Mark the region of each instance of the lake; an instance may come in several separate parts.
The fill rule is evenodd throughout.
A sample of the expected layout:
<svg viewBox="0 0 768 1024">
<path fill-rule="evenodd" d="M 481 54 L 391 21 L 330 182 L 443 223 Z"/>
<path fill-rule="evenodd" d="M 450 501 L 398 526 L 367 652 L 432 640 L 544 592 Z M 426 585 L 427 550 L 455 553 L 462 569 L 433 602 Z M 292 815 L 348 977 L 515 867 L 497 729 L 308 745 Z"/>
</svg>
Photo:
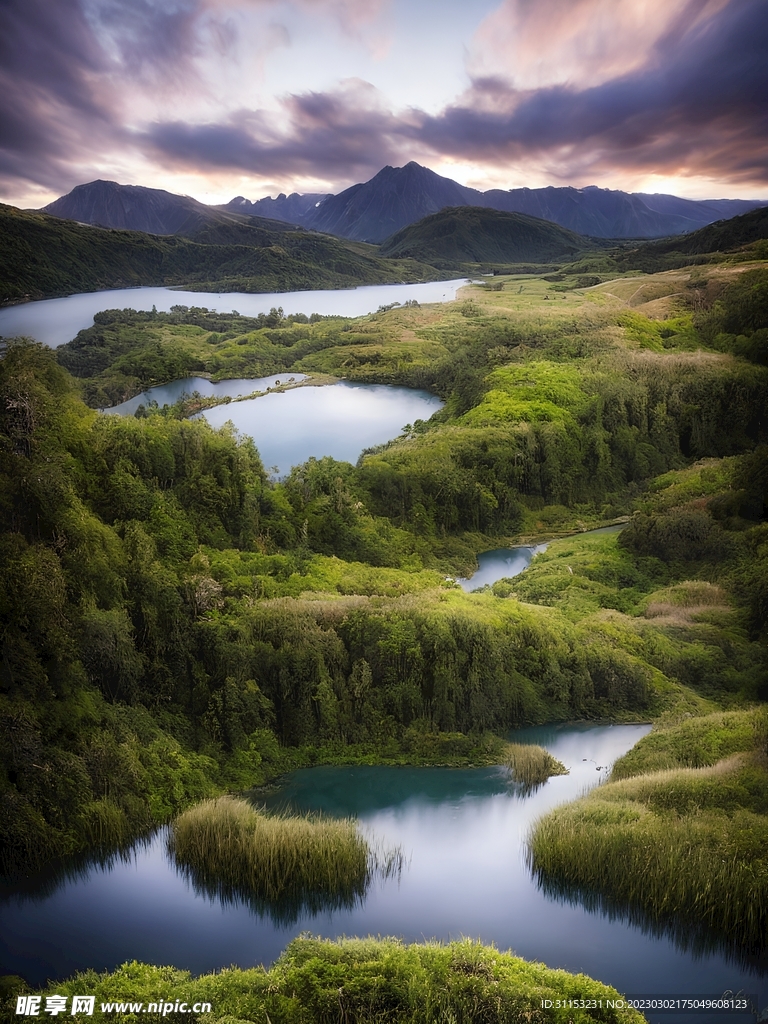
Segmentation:
<svg viewBox="0 0 768 1024">
<path fill-rule="evenodd" d="M 158 311 L 169 311 L 173 304 L 202 307 L 226 313 L 236 310 L 249 317 L 268 312 L 273 307 L 282 307 L 286 314 L 295 313 L 356 317 L 374 312 L 381 306 L 415 300 L 420 303 L 436 303 L 455 299 L 456 291 L 468 281 L 463 279 L 404 285 L 400 284 L 364 286 L 359 288 L 275 293 L 219 293 L 195 292 L 159 287 L 149 287 L 107 290 L 20 304 L 0 309 L 0 337 L 29 336 L 54 348 L 73 339 L 79 330 L 92 326 L 94 314 L 105 309 L 126 308 L 150 311 L 154 305 Z"/>
<path fill-rule="evenodd" d="M 547 550 L 548 543 L 534 545 L 526 545 L 488 550 L 477 555 L 478 570 L 470 578 L 457 578 L 456 582 L 466 591 L 470 592 L 485 586 L 489 586 L 501 579 L 517 576 L 527 568 L 534 556 Z M 594 536 L 617 532 L 623 529 L 623 523 L 588 531 L 575 536 Z"/>
<path fill-rule="evenodd" d="M 355 462 L 363 450 L 386 442 L 399 434 L 405 425 L 419 419 L 427 420 L 444 405 L 439 398 L 425 391 L 387 385 L 364 385 L 341 381 L 332 385 L 307 386 L 213 407 L 200 414 L 215 428 L 231 421 L 239 433 L 253 438 L 266 468 L 280 476 L 312 457 L 330 456 L 341 461 Z M 222 381 L 216 385 L 202 378 L 188 378 L 154 388 L 106 412 L 131 415 L 141 403 L 152 399 L 160 404 L 172 404 L 185 394 L 198 390 L 205 395 L 240 395 L 274 386 L 278 380 L 284 383 L 293 375 L 299 381 L 304 375 L 283 373 L 266 378 Z"/>
<path fill-rule="evenodd" d="M 555 805 L 574 798 L 606 777 L 608 766 L 650 729 L 643 725 L 582 725 L 527 728 L 512 735 L 519 741 L 542 743 L 572 771 L 526 795 L 515 788 L 504 769 L 325 767 L 294 772 L 269 798 L 270 806 L 357 816 L 365 828 L 389 844 L 400 844 L 406 860 L 400 877 L 374 881 L 360 905 L 341 910 L 299 913 L 291 922 L 198 892 L 168 858 L 164 829 L 145 843 L 137 843 L 128 857 L 103 865 L 87 861 L 65 873 L 46 872 L 0 894 L 0 955 L 4 971 L 18 973 L 37 984 L 89 967 L 106 970 L 133 958 L 203 972 L 234 964 L 244 967 L 273 961 L 291 938 L 306 930 L 331 938 L 343 935 L 396 935 L 410 941 L 472 937 L 555 967 L 587 973 L 628 993 L 715 994 L 730 989 L 761 993 L 763 1003 L 768 996 L 768 980 L 716 952 L 687 952 L 668 937 L 655 937 L 636 924 L 545 895 L 532 877 L 525 861 L 525 837 L 534 819 Z"/>
<path fill-rule="evenodd" d="M 256 391 L 264 391 L 281 383 L 304 380 L 306 375 L 299 373 L 283 373 L 261 378 L 231 379 L 215 382 L 199 377 L 187 377 L 162 385 L 155 386 L 124 402 L 100 411 L 111 414 L 126 415 L 133 415 L 140 405 L 155 401 L 159 407 L 174 404 L 185 396 L 191 396 L 195 391 L 206 397 L 237 397 L 251 394 Z"/>
</svg>

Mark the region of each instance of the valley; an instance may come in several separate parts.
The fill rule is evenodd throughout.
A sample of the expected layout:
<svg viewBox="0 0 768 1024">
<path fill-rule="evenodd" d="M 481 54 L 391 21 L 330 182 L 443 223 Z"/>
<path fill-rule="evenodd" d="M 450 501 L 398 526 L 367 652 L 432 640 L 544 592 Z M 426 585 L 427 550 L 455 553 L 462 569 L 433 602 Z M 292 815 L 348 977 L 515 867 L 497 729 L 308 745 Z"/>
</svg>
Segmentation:
<svg viewBox="0 0 768 1024">
<path fill-rule="evenodd" d="M 690 948 L 724 984 L 741 984 L 752 969 L 762 993 L 768 897 L 762 841 L 766 776 L 759 708 L 768 696 L 766 650 L 766 269 L 760 258 L 761 212 L 731 223 L 732 252 L 685 265 L 681 242 L 623 249 L 674 265 L 653 273 L 611 269 L 620 256 L 599 246 L 543 268 L 490 275 L 442 303 L 386 303 L 364 316 L 310 315 L 277 309 L 251 316 L 180 303 L 158 310 L 104 309 L 76 337 L 54 350 L 31 341 L 10 341 L 0 367 L 3 408 L 3 712 L 6 724 L 3 866 L 17 900 L 26 885 L 42 894 L 50 870 L 62 895 L 72 872 L 119 883 L 119 856 L 142 859 L 142 835 L 161 858 L 158 831 L 187 808 L 225 793 L 251 793 L 258 804 L 307 771 L 462 771 L 470 800 L 476 780 L 485 779 L 515 831 L 517 792 L 501 766 L 509 739 L 537 727 L 557 758 L 557 730 L 576 729 L 566 766 L 602 780 L 617 755 L 587 750 L 581 730 L 653 728 L 618 764 L 608 784 L 541 821 L 517 881 L 545 915 L 565 901 L 590 929 L 614 915 L 618 947 L 657 970 L 662 948 L 700 986 Z M 329 389 L 321 382 L 426 392 L 435 404 L 346 461 L 322 453 L 269 474 L 260 453 L 279 420 L 240 430 L 210 427 L 204 416 L 232 418 L 239 403 L 214 405 L 193 394 L 161 407 L 143 403 L 123 417 L 99 412 L 159 385 L 196 375 L 215 382 L 314 380 L 318 387 L 250 399 L 254 404 Z M 726 849 L 750 896 L 749 928 L 740 903 L 721 921 L 717 892 L 708 924 L 694 927 L 685 890 L 662 906 L 665 862 L 648 871 L 648 888 L 629 891 L 614 874 L 588 871 L 609 845 L 616 862 L 641 855 L 648 835 L 665 832 L 670 864 L 691 849 L 687 816 L 696 800 L 708 802 L 694 833 L 702 849 Z M 477 922 L 484 941 L 512 942 L 527 955 L 589 972 L 628 990 L 629 960 L 578 961 L 547 934 L 528 948 L 521 934 Z M 320 964 L 429 956 L 429 947 L 350 946 L 341 941 L 315 947 L 305 998 L 323 1000 Z M 483 552 L 545 542 L 523 573 L 498 576 L 475 592 L 455 581 L 472 575 Z M 420 247 L 441 236 L 432 223 L 470 224 L 462 210 L 439 214 L 406 232 Z M 281 919 L 276 905 L 244 899 L 233 927 Z M 298 969 L 309 940 L 297 939 L 264 978 Z M 123 990 L 114 956 L 88 983 L 100 992 Z M 542 799 L 579 795 L 565 776 L 541 784 Z M 489 978 L 530 969 L 521 961 L 501 960 L 483 968 Z M 202 960 L 189 947 L 189 968 L 202 973 L 223 966 L 212 953 Z M 444 946 L 445 956 L 489 958 L 485 947 Z M 233 970 L 224 987 L 233 1009 L 246 974 Z M 279 931 L 265 941 L 263 957 L 275 956 L 291 937 Z M 352 918 L 355 928 L 378 929 L 385 916 Z M 271 995 L 270 1017 L 298 1020 Z M 693 889 L 709 869 L 705 858 L 690 874 Z M 208 985 L 177 974 L 177 991 Z M 350 813 L 331 799 L 319 808 L 339 817 Z M 310 907 L 300 919 L 307 928 L 324 919 Z M 484 244 L 477 230 L 453 236 Z M 596 848 L 578 862 L 567 851 Z"/>
</svg>

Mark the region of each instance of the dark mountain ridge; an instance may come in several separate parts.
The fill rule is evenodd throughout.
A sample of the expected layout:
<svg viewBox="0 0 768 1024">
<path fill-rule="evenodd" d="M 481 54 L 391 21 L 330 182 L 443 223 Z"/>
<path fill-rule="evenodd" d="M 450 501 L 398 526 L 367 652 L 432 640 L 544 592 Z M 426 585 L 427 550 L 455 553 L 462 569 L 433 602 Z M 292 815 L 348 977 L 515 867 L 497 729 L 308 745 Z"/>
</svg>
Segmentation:
<svg viewBox="0 0 768 1024">
<path fill-rule="evenodd" d="M 380 243 L 398 231 L 446 208 L 474 206 L 537 217 L 554 223 L 582 235 L 603 238 L 658 238 L 687 233 L 721 219 L 745 213 L 763 203 L 744 200 L 689 200 L 667 195 L 633 194 L 591 186 L 579 190 L 571 187 L 480 191 L 460 184 L 412 161 L 400 169 L 387 166 L 367 182 L 357 184 L 334 196 L 316 193 L 269 196 L 254 202 L 240 196 L 222 206 L 207 206 L 187 196 L 178 196 L 166 191 L 100 180 L 78 186 L 40 211 L 58 217 L 111 228 L 134 230 L 160 235 L 179 235 L 199 241 L 220 244 L 263 244 L 255 235 L 249 241 L 247 227 L 284 231 L 296 226 L 356 241 Z"/>
<path fill-rule="evenodd" d="M 296 230 L 297 225 L 278 219 L 271 219 L 221 207 L 208 206 L 188 196 L 177 195 L 163 190 L 131 185 L 122 185 L 111 181 L 97 180 L 77 187 L 39 211 L 61 219 L 118 230 L 140 231 L 147 234 L 164 236 L 179 235 L 202 243 L 223 244 L 265 245 L 274 241 L 274 235 Z"/>
<path fill-rule="evenodd" d="M 583 235 L 604 238 L 653 238 L 686 233 L 723 218 L 742 214 L 762 204 L 756 200 L 689 200 L 669 195 L 634 194 L 590 186 L 580 189 L 570 187 L 479 191 L 462 185 L 413 162 L 401 168 L 385 167 L 368 182 L 357 184 L 336 195 L 307 204 L 305 212 L 301 214 L 296 194 L 286 199 L 269 200 L 270 208 L 263 199 L 250 207 L 254 212 L 291 220 L 298 224 L 347 238 L 378 243 L 397 231 L 447 207 L 479 206 L 511 213 L 520 213 L 550 221 Z"/>
</svg>

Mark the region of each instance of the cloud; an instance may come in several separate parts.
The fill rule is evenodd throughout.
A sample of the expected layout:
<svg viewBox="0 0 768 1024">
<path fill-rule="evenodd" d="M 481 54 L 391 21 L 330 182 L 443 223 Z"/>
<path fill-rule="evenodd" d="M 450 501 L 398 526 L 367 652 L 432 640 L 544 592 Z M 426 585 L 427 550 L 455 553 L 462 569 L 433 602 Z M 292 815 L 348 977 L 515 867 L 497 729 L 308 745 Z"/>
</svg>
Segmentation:
<svg viewBox="0 0 768 1024">
<path fill-rule="evenodd" d="M 385 109 L 383 99 L 370 84 L 350 79 L 334 92 L 316 92 L 284 97 L 279 116 L 266 115 L 262 112 L 237 111 L 223 124 L 190 125 L 184 122 L 156 123 L 137 139 L 138 143 L 152 148 L 158 158 L 168 160 L 179 166 L 201 166 L 245 170 L 256 176 L 291 176 L 304 175 L 331 182 L 374 173 L 390 159 L 398 159 L 403 153 L 403 130 L 407 122 Z"/>
<path fill-rule="evenodd" d="M 652 47 L 642 68 L 581 90 L 564 84 L 533 90 L 504 89 L 498 79 L 477 81 L 463 101 L 422 122 L 420 138 L 436 152 L 459 156 L 473 150 L 476 158 L 497 161 L 545 152 L 557 163 L 653 169 L 658 172 L 699 171 L 730 180 L 768 181 L 768 21 L 763 0 L 738 0 L 704 18 L 696 17 L 704 4 L 690 2 Z"/>
<path fill-rule="evenodd" d="M 371 176 L 386 163 L 465 163 L 502 177 L 508 168 L 535 167 L 551 181 L 629 180 L 640 175 L 690 176 L 765 188 L 768 182 L 768 22 L 762 0 L 506 0 L 475 34 L 468 63 L 474 75 L 466 92 L 441 111 L 431 114 L 418 107 L 394 112 L 385 94 L 359 78 L 262 102 L 256 90 L 260 54 L 292 43 L 282 16 L 292 10 L 329 19 L 349 33 L 378 32 L 388 0 L 175 0 L 3 0 L 0 39 L 0 185 L 8 194 L 19 180 L 58 192 L 90 177 L 114 176 L 123 167 L 164 168 L 173 175 L 280 181 L 311 180 L 331 190 Z"/>
<path fill-rule="evenodd" d="M 545 162 L 552 176 L 570 179 L 616 170 L 709 175 L 726 181 L 768 183 L 768 28 L 764 0 L 736 0 L 723 8 L 689 0 L 649 49 L 642 67 L 585 89 L 563 84 L 521 91 L 499 76 L 478 78 L 461 100 L 433 117 L 417 109 L 396 114 L 387 110 L 382 98 L 361 82 L 351 82 L 342 90 L 285 97 L 278 131 L 258 115 L 241 112 L 224 125 L 154 124 L 143 138 L 164 158 L 246 169 L 255 174 L 290 175 L 313 172 L 328 179 L 373 173 L 388 161 L 445 157 L 498 165 L 530 158 Z"/>
<path fill-rule="evenodd" d="M 474 78 L 502 77 L 518 90 L 537 89 L 560 85 L 581 88 L 596 85 L 640 68 L 645 64 L 654 45 L 682 17 L 688 24 L 718 12 L 729 0 L 698 0 L 694 5 L 688 0 L 505 0 L 500 6 L 483 20 L 469 46 L 468 69 Z"/>
<path fill-rule="evenodd" d="M 108 62 L 93 36 L 77 0 L 59 0 L 55 5 L 42 0 L 6 0 L 3 6 L 0 36 L 0 178 L 27 177 L 39 183 L 53 183 L 61 176 L 63 162 L 75 160 L 108 139 L 113 143 L 114 129 L 107 89 L 96 87 L 108 70 Z"/>
</svg>

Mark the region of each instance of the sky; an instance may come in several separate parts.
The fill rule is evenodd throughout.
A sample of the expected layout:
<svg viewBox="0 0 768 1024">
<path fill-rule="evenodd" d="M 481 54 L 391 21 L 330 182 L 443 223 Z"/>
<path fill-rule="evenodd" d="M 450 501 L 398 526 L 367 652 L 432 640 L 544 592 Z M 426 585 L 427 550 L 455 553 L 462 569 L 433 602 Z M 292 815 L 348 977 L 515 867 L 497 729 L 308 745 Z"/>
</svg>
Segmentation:
<svg viewBox="0 0 768 1024">
<path fill-rule="evenodd" d="M 78 184 L 100 178 L 164 189 L 210 203 L 226 202 L 240 194 L 252 200 L 282 192 L 335 192 L 371 177 L 385 165 L 401 166 L 412 159 L 475 189 L 592 185 L 629 191 L 666 192 L 693 198 L 768 198 L 768 0 L 0 0 L 0 202 L 39 208 Z"/>
</svg>

